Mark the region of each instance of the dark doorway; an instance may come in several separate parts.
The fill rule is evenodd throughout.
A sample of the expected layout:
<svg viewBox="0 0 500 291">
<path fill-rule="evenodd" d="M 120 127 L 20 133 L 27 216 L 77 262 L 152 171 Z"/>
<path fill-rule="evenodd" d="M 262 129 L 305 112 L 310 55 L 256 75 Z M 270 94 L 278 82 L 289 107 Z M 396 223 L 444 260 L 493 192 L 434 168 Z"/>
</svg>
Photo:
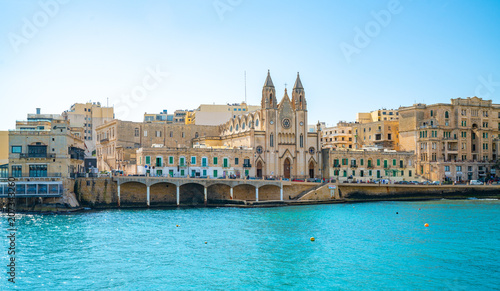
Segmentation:
<svg viewBox="0 0 500 291">
<path fill-rule="evenodd" d="M 284 178 L 290 178 L 290 161 L 287 157 L 287 159 L 285 159 L 284 164 Z"/>
<path fill-rule="evenodd" d="M 262 164 L 260 160 L 257 164 L 257 171 L 256 175 L 258 178 L 262 178 Z"/>
<path fill-rule="evenodd" d="M 311 161 L 309 165 L 309 176 L 310 178 L 314 178 L 314 163 Z"/>
</svg>

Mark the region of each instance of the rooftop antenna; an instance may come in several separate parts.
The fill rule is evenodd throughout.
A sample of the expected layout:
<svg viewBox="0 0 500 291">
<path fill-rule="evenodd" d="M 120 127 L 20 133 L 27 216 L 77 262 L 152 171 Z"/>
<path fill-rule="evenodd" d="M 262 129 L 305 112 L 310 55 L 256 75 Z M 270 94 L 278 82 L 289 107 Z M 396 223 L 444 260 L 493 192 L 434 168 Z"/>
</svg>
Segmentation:
<svg viewBox="0 0 500 291">
<path fill-rule="evenodd" d="M 244 79 L 245 83 L 244 81 L 245 85 L 245 103 L 247 103 L 247 99 L 246 84 L 246 71 L 244 71 Z"/>
<path fill-rule="evenodd" d="M 105 107 L 109 107 L 109 97 L 107 97 L 107 106 Z"/>
</svg>

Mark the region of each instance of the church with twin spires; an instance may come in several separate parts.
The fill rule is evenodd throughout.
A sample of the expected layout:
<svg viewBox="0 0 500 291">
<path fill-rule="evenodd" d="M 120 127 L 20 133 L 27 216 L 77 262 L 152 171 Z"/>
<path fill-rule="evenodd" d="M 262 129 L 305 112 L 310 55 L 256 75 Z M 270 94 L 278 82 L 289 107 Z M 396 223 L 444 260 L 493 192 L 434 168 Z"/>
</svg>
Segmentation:
<svg viewBox="0 0 500 291">
<path fill-rule="evenodd" d="M 313 132 L 308 131 L 308 122 L 307 103 L 303 86 L 298 73 L 290 98 L 285 87 L 284 95 L 278 104 L 275 86 L 274 87 L 269 70 L 262 90 L 261 109 L 244 115 L 235 116 L 223 125 L 221 129 L 220 144 L 227 147 L 253 149 L 253 154 L 243 158 L 251 167 L 256 177 L 275 177 L 304 179 L 321 177 L 321 150 L 319 129 Z"/>
</svg>

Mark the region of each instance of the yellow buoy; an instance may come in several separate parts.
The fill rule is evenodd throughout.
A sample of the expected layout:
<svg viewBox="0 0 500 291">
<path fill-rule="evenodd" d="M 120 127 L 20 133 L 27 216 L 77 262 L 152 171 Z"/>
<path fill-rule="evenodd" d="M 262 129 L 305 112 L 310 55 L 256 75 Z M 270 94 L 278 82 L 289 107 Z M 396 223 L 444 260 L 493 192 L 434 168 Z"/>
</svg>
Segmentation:
<svg viewBox="0 0 500 291">
<path fill-rule="evenodd" d="M 179 227 L 179 225 L 176 225 L 176 227 Z"/>
<path fill-rule="evenodd" d="M 310 238 L 311 241 L 315 241 L 315 238 L 313 237 Z"/>
<path fill-rule="evenodd" d="M 427 227 L 430 225 L 427 223 L 425 223 L 424 226 Z"/>
<path fill-rule="evenodd" d="M 205 241 L 205 244 L 207 244 L 207 241 Z"/>
</svg>

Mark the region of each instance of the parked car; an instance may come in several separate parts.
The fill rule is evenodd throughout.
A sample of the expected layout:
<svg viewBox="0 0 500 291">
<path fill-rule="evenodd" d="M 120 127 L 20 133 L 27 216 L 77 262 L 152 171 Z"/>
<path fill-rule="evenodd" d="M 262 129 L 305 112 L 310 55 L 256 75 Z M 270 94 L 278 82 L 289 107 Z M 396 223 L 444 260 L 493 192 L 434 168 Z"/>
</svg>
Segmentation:
<svg viewBox="0 0 500 291">
<path fill-rule="evenodd" d="M 470 183 L 470 185 L 483 185 L 484 183 L 478 180 L 471 180 Z"/>
<path fill-rule="evenodd" d="M 440 185 L 440 181 L 434 181 L 430 184 L 435 185 Z"/>
</svg>

